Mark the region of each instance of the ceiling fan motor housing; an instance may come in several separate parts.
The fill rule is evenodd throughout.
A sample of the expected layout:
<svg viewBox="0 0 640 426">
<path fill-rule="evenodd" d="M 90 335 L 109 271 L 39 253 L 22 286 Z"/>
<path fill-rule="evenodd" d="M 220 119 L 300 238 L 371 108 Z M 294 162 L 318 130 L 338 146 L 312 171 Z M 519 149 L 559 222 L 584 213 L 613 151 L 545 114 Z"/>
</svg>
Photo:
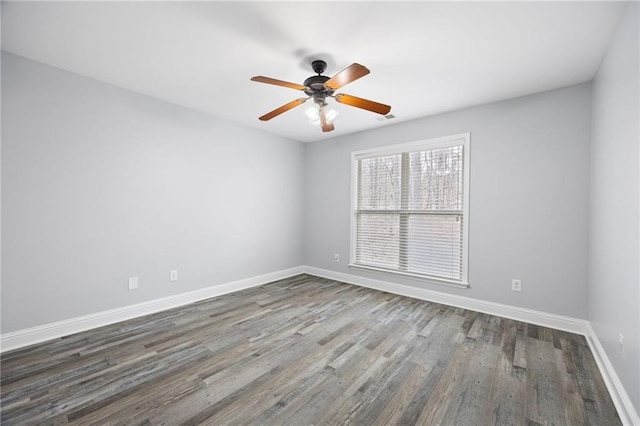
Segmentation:
<svg viewBox="0 0 640 426">
<path fill-rule="evenodd" d="M 329 77 L 320 75 L 315 75 L 317 76 L 312 76 L 306 79 L 303 84 L 305 86 L 308 88 L 305 93 L 310 96 L 321 93 L 327 95 L 333 94 L 333 90 L 329 89 L 323 84 L 330 79 Z"/>
<path fill-rule="evenodd" d="M 325 97 L 333 95 L 334 91 L 326 87 L 324 83 L 330 79 L 330 77 L 320 75 L 326 70 L 327 64 L 325 61 L 319 60 L 314 60 L 312 63 L 312 69 L 319 75 L 312 76 L 306 79 L 303 84 L 308 88 L 305 92 L 308 96 L 313 97 L 315 102 L 322 105 L 326 103 Z"/>
</svg>

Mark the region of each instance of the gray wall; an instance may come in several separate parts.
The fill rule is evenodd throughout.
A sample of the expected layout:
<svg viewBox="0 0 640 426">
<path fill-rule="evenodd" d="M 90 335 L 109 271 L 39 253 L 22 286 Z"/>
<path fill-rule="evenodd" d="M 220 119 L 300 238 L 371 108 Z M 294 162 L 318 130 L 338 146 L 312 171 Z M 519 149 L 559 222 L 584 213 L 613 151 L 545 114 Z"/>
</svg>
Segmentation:
<svg viewBox="0 0 640 426">
<path fill-rule="evenodd" d="M 591 107 L 591 85 L 585 84 L 394 125 L 383 126 L 375 130 L 306 145 L 307 185 L 306 214 L 306 265 L 470 297 L 579 318 L 586 318 L 587 310 L 586 290 L 587 272 L 589 152 Z M 471 131 L 470 196 L 470 256 L 469 271 L 470 289 L 457 289 L 348 268 L 350 213 L 350 155 L 352 151 L 459 133 Z M 511 291 L 511 278 L 521 278 L 523 286 L 522 294 Z M 333 261 L 334 252 L 342 255 L 339 264 Z"/>
<path fill-rule="evenodd" d="M 304 146 L 299 143 L 222 121 L 212 117 L 5 53 L 2 57 L 2 255 L 2 329 L 4 333 L 302 265 L 303 174 Z M 128 292 L 127 277 L 139 276 L 140 289 Z M 169 269 L 179 269 L 179 283 L 169 283 Z"/>
<path fill-rule="evenodd" d="M 589 256 L 588 317 L 597 335 L 632 401 L 635 405 L 636 411 L 640 411 L 640 289 L 639 264 L 640 257 L 639 240 L 640 145 L 639 68 L 639 4 L 631 1 L 593 84 L 593 114 L 590 198 L 590 249 Z M 624 359 L 619 356 L 618 333 L 625 335 Z"/>
</svg>

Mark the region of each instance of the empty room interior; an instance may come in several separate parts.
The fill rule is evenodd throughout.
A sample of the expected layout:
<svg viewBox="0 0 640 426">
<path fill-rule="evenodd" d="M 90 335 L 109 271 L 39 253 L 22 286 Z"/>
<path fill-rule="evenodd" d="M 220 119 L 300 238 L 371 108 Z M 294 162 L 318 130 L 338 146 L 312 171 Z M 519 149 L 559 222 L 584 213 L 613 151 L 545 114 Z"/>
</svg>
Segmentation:
<svg viewBox="0 0 640 426">
<path fill-rule="evenodd" d="M 13 424 L 489 425 L 640 425 L 640 5 L 637 1 L 509 2 L 217 2 L 1 1 L 1 224 L 0 423 Z"/>
</svg>

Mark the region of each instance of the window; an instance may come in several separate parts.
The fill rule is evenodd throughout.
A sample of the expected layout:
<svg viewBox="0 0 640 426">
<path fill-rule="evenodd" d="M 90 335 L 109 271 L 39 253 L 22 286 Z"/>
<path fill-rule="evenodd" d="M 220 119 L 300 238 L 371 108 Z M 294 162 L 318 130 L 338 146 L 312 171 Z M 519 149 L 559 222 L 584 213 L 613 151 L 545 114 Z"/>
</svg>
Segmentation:
<svg viewBox="0 0 640 426">
<path fill-rule="evenodd" d="M 390 272 L 422 278 L 435 282 L 463 286 L 468 284 L 467 272 L 469 168 L 469 146 L 470 134 L 463 134 L 377 149 L 352 153 L 353 180 L 351 258 L 351 266 Z"/>
</svg>

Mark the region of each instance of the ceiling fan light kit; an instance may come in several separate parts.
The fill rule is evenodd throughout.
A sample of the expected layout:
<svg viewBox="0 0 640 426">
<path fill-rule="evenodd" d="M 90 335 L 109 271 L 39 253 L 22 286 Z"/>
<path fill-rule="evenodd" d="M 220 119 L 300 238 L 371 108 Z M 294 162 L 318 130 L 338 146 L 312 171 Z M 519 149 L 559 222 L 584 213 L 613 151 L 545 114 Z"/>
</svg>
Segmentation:
<svg viewBox="0 0 640 426">
<path fill-rule="evenodd" d="M 290 102 L 260 117 L 260 121 L 267 121 L 313 98 L 314 104 L 304 112 L 311 125 L 319 125 L 324 133 L 335 130 L 333 123 L 339 112 L 328 107 L 327 98 L 333 98 L 339 103 L 374 112 L 383 116 L 389 113 L 391 106 L 346 94 L 334 94 L 336 90 L 370 73 L 369 69 L 355 62 L 332 77 L 322 76 L 327 66 L 326 61 L 316 60 L 311 63 L 313 71 L 318 74 L 306 79 L 302 85 L 262 76 L 251 77 L 252 81 L 276 85 L 302 91 L 309 97 L 300 98 Z"/>
<path fill-rule="evenodd" d="M 305 110 L 305 115 L 311 125 L 316 126 L 321 126 L 321 118 L 320 113 L 321 109 L 319 104 L 314 104 Z M 326 108 L 326 104 L 324 111 L 325 115 L 327 124 L 331 124 L 339 114 L 339 112 L 332 108 Z"/>
</svg>

